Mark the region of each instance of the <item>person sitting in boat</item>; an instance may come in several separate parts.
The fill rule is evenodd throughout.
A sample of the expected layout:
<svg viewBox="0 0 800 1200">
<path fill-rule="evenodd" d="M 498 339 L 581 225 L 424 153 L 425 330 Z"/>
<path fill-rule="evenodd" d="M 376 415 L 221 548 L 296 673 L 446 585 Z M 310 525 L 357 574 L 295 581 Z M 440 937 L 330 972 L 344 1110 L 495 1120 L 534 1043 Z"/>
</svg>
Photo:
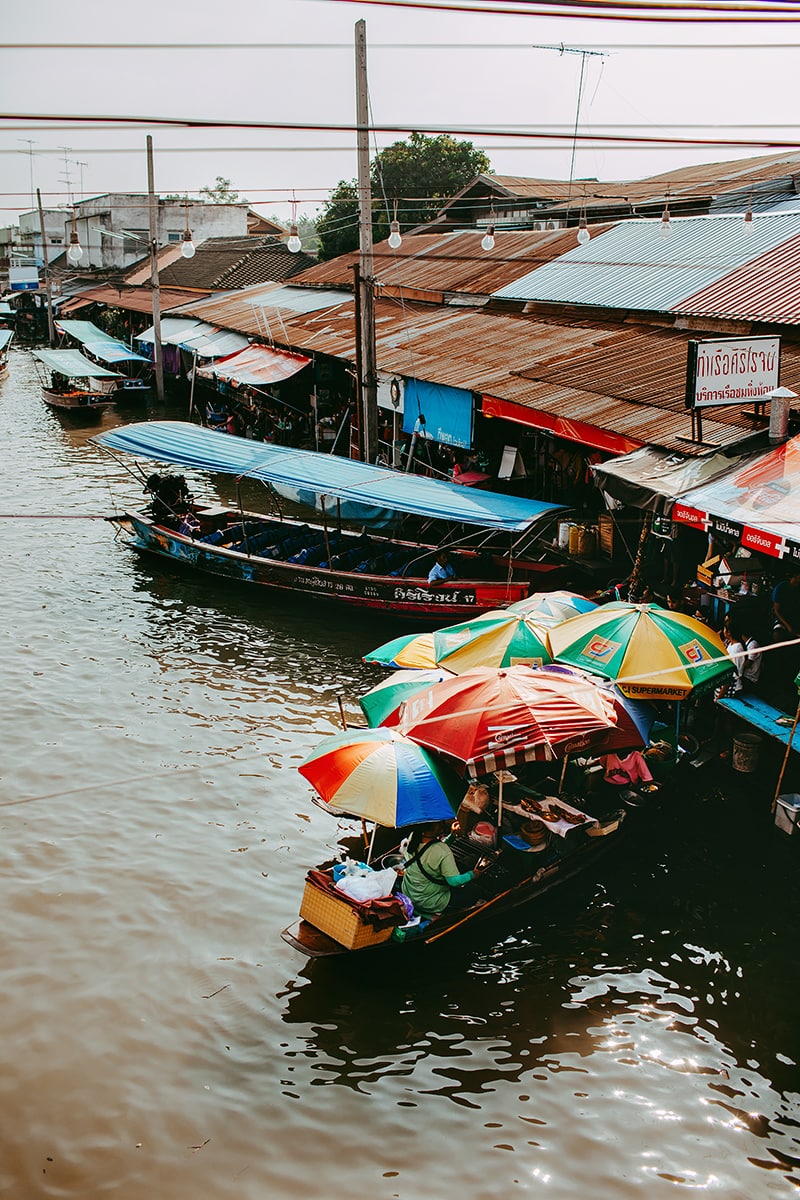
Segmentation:
<svg viewBox="0 0 800 1200">
<path fill-rule="evenodd" d="M 438 821 L 419 826 L 412 843 L 415 847 L 411 856 L 405 863 L 401 889 L 413 903 L 415 914 L 426 920 L 439 915 L 447 909 L 467 908 L 482 898 L 477 889 L 471 886 L 478 873 L 478 869 L 459 873 L 452 851 L 443 840 L 450 831 L 450 822 Z"/>
<path fill-rule="evenodd" d="M 448 550 L 440 550 L 433 565 L 430 570 L 428 577 L 428 585 L 431 586 L 449 581 L 455 578 L 455 571 L 449 560 L 449 555 Z"/>
</svg>

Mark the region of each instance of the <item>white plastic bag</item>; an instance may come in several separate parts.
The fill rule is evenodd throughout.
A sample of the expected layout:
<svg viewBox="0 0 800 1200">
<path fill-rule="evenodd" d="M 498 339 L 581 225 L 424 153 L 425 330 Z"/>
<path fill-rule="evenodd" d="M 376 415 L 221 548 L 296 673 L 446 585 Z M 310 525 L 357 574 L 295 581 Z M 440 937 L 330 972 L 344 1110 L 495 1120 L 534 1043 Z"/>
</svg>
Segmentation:
<svg viewBox="0 0 800 1200">
<path fill-rule="evenodd" d="M 397 879 L 396 871 L 392 867 L 379 871 L 374 871 L 364 875 L 343 875 L 336 884 L 336 888 L 353 899 L 361 902 L 376 899 L 390 895 Z"/>
</svg>

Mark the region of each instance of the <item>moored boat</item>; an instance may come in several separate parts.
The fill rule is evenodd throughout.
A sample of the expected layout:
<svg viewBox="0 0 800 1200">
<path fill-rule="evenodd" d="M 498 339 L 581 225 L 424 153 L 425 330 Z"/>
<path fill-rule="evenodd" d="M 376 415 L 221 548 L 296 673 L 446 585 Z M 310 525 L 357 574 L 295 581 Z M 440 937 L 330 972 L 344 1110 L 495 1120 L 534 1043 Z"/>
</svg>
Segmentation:
<svg viewBox="0 0 800 1200">
<path fill-rule="evenodd" d="M 11 342 L 14 335 L 12 330 L 4 329 L 0 329 L 0 377 L 8 370 L 8 354 Z"/>
<path fill-rule="evenodd" d="M 92 440 L 108 451 L 123 451 L 172 465 L 226 473 L 263 481 L 273 493 L 319 507 L 323 522 L 307 522 L 278 513 L 275 517 L 192 502 L 182 476 L 149 476 L 145 485 L 153 501 L 142 510 L 122 512 L 109 518 L 128 538 L 132 547 L 216 576 L 324 598 L 354 607 L 441 622 L 505 606 L 527 596 L 530 590 L 559 586 L 564 566 L 545 562 L 535 542 L 540 526 L 560 511 L 558 505 L 461 487 L 325 454 L 260 443 L 181 422 L 146 422 L 104 432 Z M 434 523 L 444 529 L 454 577 L 431 584 L 427 580 L 444 541 L 433 537 Z M 416 518 L 418 529 L 402 536 L 371 528 L 370 520 L 391 521 L 401 516 Z M 182 480 L 185 491 L 175 490 L 175 480 Z"/>
<path fill-rule="evenodd" d="M 33 350 L 33 355 L 42 365 L 46 374 L 42 381 L 42 394 L 45 402 L 53 408 L 74 412 L 84 412 L 95 409 L 100 410 L 113 403 L 121 377 L 118 372 L 112 371 L 92 362 L 76 350 Z"/>
</svg>

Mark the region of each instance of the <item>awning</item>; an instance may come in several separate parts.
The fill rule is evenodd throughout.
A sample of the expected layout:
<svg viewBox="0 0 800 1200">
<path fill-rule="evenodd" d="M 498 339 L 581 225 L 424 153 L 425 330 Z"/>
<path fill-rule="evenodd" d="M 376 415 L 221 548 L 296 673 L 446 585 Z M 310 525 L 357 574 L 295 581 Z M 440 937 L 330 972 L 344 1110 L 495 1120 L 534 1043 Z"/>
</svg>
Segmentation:
<svg viewBox="0 0 800 1200">
<path fill-rule="evenodd" d="M 579 420 L 557 416 L 541 410 L 484 394 L 482 398 L 482 411 L 484 416 L 498 417 L 542 431 L 564 439 L 608 453 L 617 455 L 626 454 L 642 446 L 641 442 Z"/>
<path fill-rule="evenodd" d="M 215 331 L 217 327 L 191 317 L 176 317 L 162 318 L 160 322 L 160 333 L 162 345 L 179 345 L 183 339 L 194 336 L 198 337 Z M 135 337 L 138 342 L 150 344 L 154 343 L 154 325 Z"/>
<path fill-rule="evenodd" d="M 796 437 L 770 451 L 750 457 L 714 481 L 682 494 L 673 506 L 671 518 L 680 523 L 734 537 L 746 548 L 777 558 L 788 556 L 800 560 L 800 437 Z"/>
<path fill-rule="evenodd" d="M 732 470 L 745 456 L 727 457 L 722 453 L 693 458 L 648 447 L 644 447 L 624 456 L 608 460 L 591 468 L 596 480 L 603 491 L 620 502 L 661 515 L 667 515 L 677 497 Z"/>
<path fill-rule="evenodd" d="M 13 331 L 0 329 L 0 351 L 4 350 L 8 346 L 14 335 Z"/>
<path fill-rule="evenodd" d="M 77 320 L 67 320 L 58 318 L 56 322 L 57 329 L 78 341 L 92 354 L 103 362 L 112 363 L 127 361 L 149 362 L 150 360 L 132 351 L 121 341 L 113 337 L 89 321 Z"/>
<path fill-rule="evenodd" d="M 420 413 L 425 417 L 425 424 L 419 428 L 418 432 L 436 442 L 468 449 L 472 444 L 473 420 L 473 394 L 468 390 L 437 384 L 414 378 L 406 378 L 405 386 L 404 432 L 413 433 Z"/>
<path fill-rule="evenodd" d="M 216 379 L 244 385 L 260 385 L 278 382 L 294 375 L 310 363 L 311 359 L 303 355 L 255 344 L 226 359 L 198 369 L 198 378 L 209 380 Z"/>
<path fill-rule="evenodd" d="M 182 422 L 144 422 L 121 427 L 97 435 L 91 440 L 111 450 L 123 451 L 172 465 L 244 476 L 296 490 L 303 502 L 313 504 L 320 493 L 330 500 L 351 501 L 394 511 L 498 530 L 523 531 L 541 517 L 558 511 L 562 506 L 463 487 L 331 455 L 262 443 Z"/>
<path fill-rule="evenodd" d="M 104 378 L 108 377 L 121 378 L 119 372 L 111 371 L 89 360 L 78 350 L 33 350 L 33 355 L 48 368 L 68 378 Z"/>
</svg>

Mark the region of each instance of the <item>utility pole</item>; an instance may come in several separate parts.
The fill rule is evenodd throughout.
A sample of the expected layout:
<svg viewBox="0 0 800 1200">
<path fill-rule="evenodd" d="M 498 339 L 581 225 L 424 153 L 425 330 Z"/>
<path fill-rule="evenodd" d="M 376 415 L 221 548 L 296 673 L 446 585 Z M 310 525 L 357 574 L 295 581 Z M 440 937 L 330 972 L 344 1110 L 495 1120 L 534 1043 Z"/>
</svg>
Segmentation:
<svg viewBox="0 0 800 1200">
<path fill-rule="evenodd" d="M 361 350 L 361 372 L 360 385 L 361 403 L 360 422 L 362 429 L 362 454 L 365 462 L 375 463 L 378 453 L 377 375 L 374 306 L 374 275 L 372 228 L 372 206 L 369 161 L 369 111 L 366 60 L 366 23 L 360 19 L 355 26 L 355 63 L 356 69 L 358 192 L 359 200 L 359 268 L 356 283 L 359 290 L 360 318 L 357 334 Z"/>
<path fill-rule="evenodd" d="M 48 329 L 48 343 L 51 348 L 55 345 L 55 333 L 53 316 L 52 289 L 49 268 L 49 259 L 42 202 L 40 190 L 37 186 L 36 194 L 42 243 L 43 266 L 45 282 Z"/>
<path fill-rule="evenodd" d="M 161 338 L 160 292 L 158 266 L 157 219 L 156 198 L 154 188 L 153 155 L 152 137 L 147 134 L 147 165 L 149 208 L 149 231 L 154 347 L 154 358 L 157 400 L 162 405 L 164 401 L 164 389 L 163 356 Z"/>
</svg>

